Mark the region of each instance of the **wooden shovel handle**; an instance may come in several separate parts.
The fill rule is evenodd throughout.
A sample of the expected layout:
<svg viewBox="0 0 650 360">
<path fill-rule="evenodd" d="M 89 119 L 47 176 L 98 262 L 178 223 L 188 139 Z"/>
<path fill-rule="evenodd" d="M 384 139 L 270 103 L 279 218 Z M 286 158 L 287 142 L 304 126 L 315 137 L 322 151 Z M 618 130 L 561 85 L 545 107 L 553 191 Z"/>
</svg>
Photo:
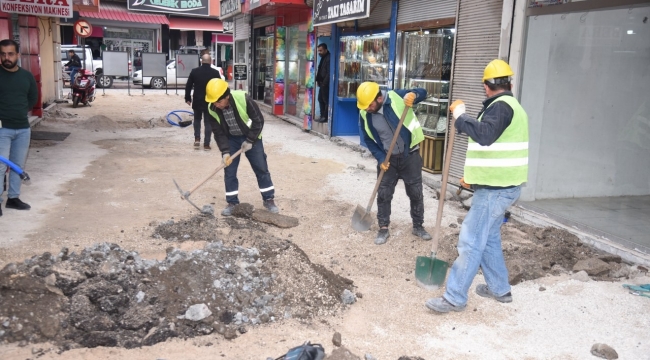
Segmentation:
<svg viewBox="0 0 650 360">
<path fill-rule="evenodd" d="M 405 106 L 395 131 L 389 147 L 387 155 L 382 165 L 388 164 L 393 150 L 399 136 L 400 131 L 403 125 L 404 121 L 409 109 L 412 108 L 409 106 Z M 366 210 L 369 213 L 375 198 L 382 179 L 384 175 L 385 171 L 380 167 L 380 173 L 378 177 L 373 191 Z"/>
<path fill-rule="evenodd" d="M 223 164 L 218 167 L 209 175 L 203 180 L 199 183 L 195 185 L 192 189 L 190 189 L 187 195 L 187 197 L 188 197 L 201 186 L 211 178 L 225 167 L 225 164 Z M 242 153 L 242 149 L 240 149 L 231 156 L 231 159 L 233 159 L 240 155 Z"/>
<path fill-rule="evenodd" d="M 443 169 L 442 182 L 441 187 L 435 227 L 434 230 L 432 242 L 432 258 L 434 258 L 439 244 L 440 229 L 447 186 L 451 159 L 455 135 L 454 121 L 452 119 L 451 125 Z"/>
</svg>

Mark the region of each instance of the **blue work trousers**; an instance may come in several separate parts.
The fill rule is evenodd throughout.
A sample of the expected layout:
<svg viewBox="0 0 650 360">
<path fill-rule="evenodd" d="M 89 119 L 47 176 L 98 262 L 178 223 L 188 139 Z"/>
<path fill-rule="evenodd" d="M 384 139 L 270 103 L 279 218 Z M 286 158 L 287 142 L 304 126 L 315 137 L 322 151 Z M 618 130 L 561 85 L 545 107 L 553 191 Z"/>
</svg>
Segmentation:
<svg viewBox="0 0 650 360">
<path fill-rule="evenodd" d="M 264 149 L 262 139 L 258 139 L 250 150 L 244 153 L 249 161 L 254 172 L 257 178 L 257 181 L 263 200 L 269 200 L 274 198 L 274 188 L 268 168 L 267 159 Z M 240 161 L 241 155 L 232 160 L 231 164 L 224 169 L 224 174 L 226 193 L 226 199 L 229 204 L 239 204 L 238 194 L 239 186 L 237 175 L 237 171 Z M 229 147 L 231 155 L 240 149 L 246 138 L 245 136 L 231 136 L 229 139 Z"/>
</svg>

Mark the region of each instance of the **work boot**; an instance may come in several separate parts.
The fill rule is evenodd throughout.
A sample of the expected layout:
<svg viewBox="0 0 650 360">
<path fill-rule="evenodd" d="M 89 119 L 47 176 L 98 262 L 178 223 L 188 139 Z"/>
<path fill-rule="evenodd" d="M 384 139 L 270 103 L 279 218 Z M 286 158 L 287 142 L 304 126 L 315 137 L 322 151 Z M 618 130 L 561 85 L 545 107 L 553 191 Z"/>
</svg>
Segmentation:
<svg viewBox="0 0 650 360">
<path fill-rule="evenodd" d="M 417 236 L 421 238 L 426 241 L 431 240 L 432 238 L 430 234 L 421 226 L 414 226 L 412 232 L 412 234 Z"/>
<path fill-rule="evenodd" d="M 443 296 L 438 298 L 431 298 L 426 301 L 425 306 L 429 309 L 441 313 L 447 313 L 451 311 L 459 312 L 465 310 L 466 305 L 456 306 L 447 301 Z"/>
<path fill-rule="evenodd" d="M 200 147 L 200 138 L 198 137 L 196 137 L 194 143 L 194 147 L 196 148 Z"/>
<path fill-rule="evenodd" d="M 5 208 L 9 208 L 19 210 L 27 210 L 31 209 L 31 206 L 25 203 L 18 198 L 8 198 L 6 203 Z"/>
<path fill-rule="evenodd" d="M 211 149 L 210 145 L 204 145 L 204 150 L 209 151 L 207 150 L 211 150 Z"/>
<path fill-rule="evenodd" d="M 478 284 L 475 290 L 478 295 L 484 297 L 492 298 L 502 303 L 508 303 L 512 302 L 512 296 L 511 292 L 506 293 L 506 294 L 501 296 L 497 296 L 489 290 L 488 286 L 485 284 Z"/>
<path fill-rule="evenodd" d="M 279 213 L 279 209 L 275 204 L 273 199 L 268 199 L 270 200 L 264 200 L 263 205 L 268 211 L 275 214 Z"/>
<path fill-rule="evenodd" d="M 381 228 L 378 233 L 376 238 L 374 242 L 377 245 L 381 245 L 387 242 L 387 240 L 389 237 L 390 236 L 388 228 Z"/>
<path fill-rule="evenodd" d="M 222 211 L 221 214 L 223 216 L 232 216 L 235 206 L 235 204 L 229 203 L 228 204 Z"/>
</svg>

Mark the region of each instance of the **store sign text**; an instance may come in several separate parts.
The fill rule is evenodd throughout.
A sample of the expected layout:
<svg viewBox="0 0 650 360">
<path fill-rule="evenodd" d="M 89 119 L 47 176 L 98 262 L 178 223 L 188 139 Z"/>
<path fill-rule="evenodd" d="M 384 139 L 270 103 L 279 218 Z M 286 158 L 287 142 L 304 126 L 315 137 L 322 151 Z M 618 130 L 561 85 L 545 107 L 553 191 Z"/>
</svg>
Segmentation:
<svg viewBox="0 0 650 360">
<path fill-rule="evenodd" d="M 222 0 L 220 3 L 221 9 L 221 13 L 220 17 L 221 19 L 232 16 L 233 15 L 241 12 L 241 4 L 240 0 Z"/>
<path fill-rule="evenodd" d="M 209 0 L 128 0 L 128 9 L 131 10 L 158 12 L 179 13 L 197 15 L 209 15 Z"/>
<path fill-rule="evenodd" d="M 316 0 L 314 6 L 314 25 L 322 25 L 368 17 L 370 13 L 370 0 Z"/>
<path fill-rule="evenodd" d="M 0 0 L 0 11 L 8 13 L 15 13 L 31 15 L 56 17 L 63 18 L 71 18 L 73 15 L 72 5 L 72 0 Z"/>
</svg>

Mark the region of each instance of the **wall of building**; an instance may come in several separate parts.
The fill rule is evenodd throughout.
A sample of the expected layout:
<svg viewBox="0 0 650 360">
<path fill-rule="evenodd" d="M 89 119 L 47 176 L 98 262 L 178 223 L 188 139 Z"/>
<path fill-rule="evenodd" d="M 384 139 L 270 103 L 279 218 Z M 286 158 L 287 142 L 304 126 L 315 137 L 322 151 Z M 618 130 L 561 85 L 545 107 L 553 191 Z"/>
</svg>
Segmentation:
<svg viewBox="0 0 650 360">
<path fill-rule="evenodd" d="M 39 30 L 40 58 L 42 82 L 42 101 L 45 103 L 52 103 L 56 98 L 56 84 L 54 80 L 56 76 L 54 68 L 55 63 L 54 56 L 54 43 L 53 34 L 55 33 L 53 21 L 49 18 L 39 18 Z"/>
</svg>

